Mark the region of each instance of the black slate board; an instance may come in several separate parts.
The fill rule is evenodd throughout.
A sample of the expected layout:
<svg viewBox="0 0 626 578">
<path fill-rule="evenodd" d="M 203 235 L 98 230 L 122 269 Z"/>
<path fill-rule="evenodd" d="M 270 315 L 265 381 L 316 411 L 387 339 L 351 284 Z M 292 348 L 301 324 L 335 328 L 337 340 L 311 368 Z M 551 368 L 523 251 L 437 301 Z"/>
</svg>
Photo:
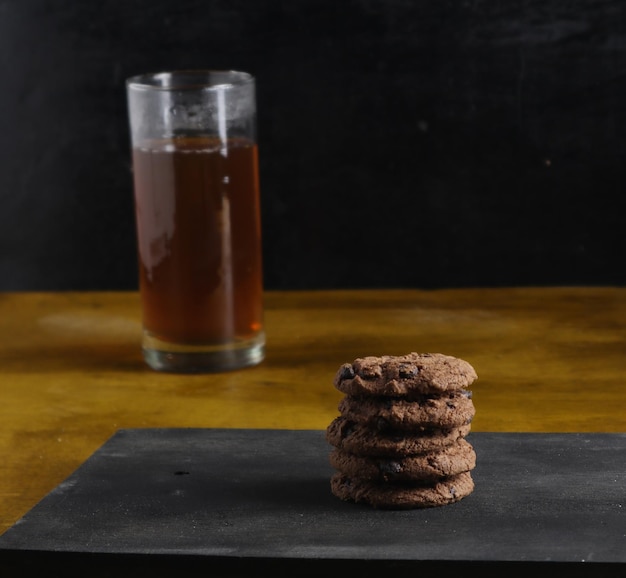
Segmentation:
<svg viewBox="0 0 626 578">
<path fill-rule="evenodd" d="M 328 447 L 322 431 L 210 429 L 121 429 L 61 485 L 57 487 L 0 538 L 0 561 L 17 566 L 42 557 L 53 570 L 55 562 L 87 561 L 91 568 L 123 559 L 127 569 L 131 561 L 159 560 L 159 567 L 191 561 L 209 570 L 293 569 L 303 575 L 332 568 L 360 568 L 378 572 L 387 568 L 456 568 L 459 564 L 556 565 L 576 575 L 593 570 L 626 575 L 626 434 L 581 434 L 471 433 L 468 438 L 476 450 L 475 491 L 457 504 L 424 510 L 382 511 L 338 500 L 329 491 Z"/>
</svg>

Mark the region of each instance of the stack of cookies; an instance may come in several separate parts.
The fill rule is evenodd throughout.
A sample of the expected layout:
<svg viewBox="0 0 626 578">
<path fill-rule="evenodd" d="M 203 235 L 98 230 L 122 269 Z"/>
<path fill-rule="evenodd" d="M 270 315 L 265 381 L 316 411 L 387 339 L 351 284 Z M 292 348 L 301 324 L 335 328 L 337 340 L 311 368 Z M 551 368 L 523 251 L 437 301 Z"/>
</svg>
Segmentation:
<svg viewBox="0 0 626 578">
<path fill-rule="evenodd" d="M 470 443 L 465 439 L 470 430 L 475 411 L 469 386 L 478 378 L 474 368 L 466 361 L 442 354 L 413 353 L 401 356 L 364 357 L 341 366 L 334 379 L 334 386 L 345 395 L 338 407 L 340 414 L 326 429 L 326 439 L 334 448 L 330 455 L 331 465 L 338 471 L 331 477 L 331 491 L 342 500 L 364 503 L 376 508 L 423 508 L 455 503 L 468 495 L 475 489 L 471 473 L 476 463 L 476 455 Z"/>
</svg>

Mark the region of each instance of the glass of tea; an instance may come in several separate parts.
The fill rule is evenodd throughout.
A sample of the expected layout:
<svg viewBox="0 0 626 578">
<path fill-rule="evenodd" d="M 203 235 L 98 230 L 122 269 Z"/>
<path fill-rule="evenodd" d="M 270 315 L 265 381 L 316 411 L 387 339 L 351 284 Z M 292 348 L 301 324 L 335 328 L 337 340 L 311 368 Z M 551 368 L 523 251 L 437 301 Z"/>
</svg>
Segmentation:
<svg viewBox="0 0 626 578">
<path fill-rule="evenodd" d="M 155 370 L 178 372 L 207 372 L 231 370 L 258 364 L 265 356 L 265 336 L 263 328 L 261 231 L 256 116 L 255 79 L 250 73 L 236 71 L 184 70 L 134 76 L 126 82 L 132 148 L 134 191 L 138 247 L 139 280 L 143 317 L 143 352 L 146 363 Z"/>
</svg>

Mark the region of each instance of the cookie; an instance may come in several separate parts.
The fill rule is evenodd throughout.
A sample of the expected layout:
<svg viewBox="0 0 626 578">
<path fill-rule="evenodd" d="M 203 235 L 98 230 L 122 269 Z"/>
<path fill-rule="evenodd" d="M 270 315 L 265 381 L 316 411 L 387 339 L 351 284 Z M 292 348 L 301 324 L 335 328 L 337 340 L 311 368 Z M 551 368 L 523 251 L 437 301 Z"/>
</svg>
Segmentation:
<svg viewBox="0 0 626 578">
<path fill-rule="evenodd" d="M 403 397 L 452 391 L 466 388 L 478 378 L 473 367 L 467 362 L 458 358 L 438 353 L 411 354 L 400 356 L 364 357 L 342 365 L 335 375 L 334 384 L 337 389 L 346 394 L 355 396 L 364 395 Z"/>
<path fill-rule="evenodd" d="M 404 432 L 397 430 L 380 431 L 338 415 L 328 426 L 326 432 L 326 439 L 328 443 L 335 447 L 357 455 L 366 456 L 386 456 L 390 457 L 411 455 L 444 448 L 467 436 L 471 429 L 471 424 L 449 429 L 422 429 L 418 431 Z"/>
<path fill-rule="evenodd" d="M 366 504 L 375 508 L 384 509 L 399 509 L 426 508 L 447 505 L 459 501 L 473 492 L 474 488 L 474 482 L 469 472 L 464 472 L 457 475 L 441 479 L 430 485 L 403 483 L 380 483 L 348 476 L 340 471 L 331 477 L 331 490 L 333 494 L 342 500 Z"/>
<path fill-rule="evenodd" d="M 361 423 L 381 431 L 390 429 L 411 430 L 418 428 L 435 428 L 450 429 L 470 424 L 475 414 L 475 410 L 469 390 L 459 390 L 437 395 L 422 396 L 411 401 L 399 398 L 385 398 L 361 396 L 357 397 L 348 395 L 341 400 L 338 407 L 340 414 L 347 419 Z"/>
<path fill-rule="evenodd" d="M 455 443 L 442 449 L 405 457 L 368 457 L 356 455 L 336 448 L 330 455 L 330 463 L 337 470 L 351 477 L 386 482 L 409 481 L 429 481 L 462 473 L 474 469 L 476 461 L 476 455 L 472 446 L 466 440 L 462 439 Z"/>
</svg>

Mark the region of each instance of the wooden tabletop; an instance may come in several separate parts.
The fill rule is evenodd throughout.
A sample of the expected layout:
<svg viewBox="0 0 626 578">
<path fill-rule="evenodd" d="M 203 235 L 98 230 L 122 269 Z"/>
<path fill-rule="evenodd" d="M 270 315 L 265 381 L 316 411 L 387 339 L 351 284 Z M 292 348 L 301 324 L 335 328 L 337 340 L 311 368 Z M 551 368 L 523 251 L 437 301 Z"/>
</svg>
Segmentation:
<svg viewBox="0 0 626 578">
<path fill-rule="evenodd" d="M 340 364 L 367 355 L 441 352 L 468 360 L 480 376 L 472 387 L 476 412 L 472 431 L 551 432 L 626 432 L 626 289 L 605 287 L 591 288 L 524 288 L 423 291 L 401 290 L 270 292 L 266 294 L 267 358 L 260 366 L 230 373 L 201 375 L 160 374 L 147 368 L 141 358 L 139 297 L 135 292 L 0 293 L 0 534 L 6 530 L 73 471 L 120 428 L 166 427 L 324 429 L 336 415 L 340 394 L 331 383 Z"/>
</svg>

